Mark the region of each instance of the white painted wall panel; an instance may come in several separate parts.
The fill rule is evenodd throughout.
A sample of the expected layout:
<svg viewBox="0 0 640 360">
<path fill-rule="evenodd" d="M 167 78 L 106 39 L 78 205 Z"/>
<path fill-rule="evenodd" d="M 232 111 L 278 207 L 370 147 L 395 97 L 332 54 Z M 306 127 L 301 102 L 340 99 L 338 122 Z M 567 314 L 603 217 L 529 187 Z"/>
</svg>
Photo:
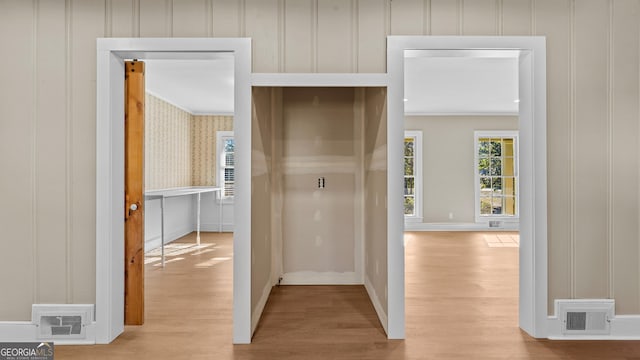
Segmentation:
<svg viewBox="0 0 640 360">
<path fill-rule="evenodd" d="M 352 71 L 354 46 L 353 41 L 353 13 L 352 0 L 325 0 L 318 1 L 317 24 L 317 66 L 318 72 L 340 73 Z"/>
<path fill-rule="evenodd" d="M 69 300 L 73 303 L 95 303 L 95 242 L 87 239 L 95 239 L 95 208 L 96 138 L 95 134 L 96 124 L 96 38 L 104 36 L 104 26 L 105 12 L 104 1 L 96 0 L 72 0 L 70 9 L 71 39 L 70 49 L 71 65 L 71 97 L 70 111 L 71 137 L 70 178 L 72 189 L 71 198 L 71 258 L 71 296 Z"/>
<path fill-rule="evenodd" d="M 141 37 L 172 37 L 172 13 L 171 0 L 140 0 L 140 21 L 139 19 L 140 33 Z"/>
<path fill-rule="evenodd" d="M 462 0 L 463 9 L 462 18 L 463 24 L 462 35 L 496 35 L 498 26 L 497 20 L 496 4 L 496 0 Z"/>
<path fill-rule="evenodd" d="M 549 297 L 548 310 L 551 315 L 554 310 L 553 299 L 571 298 L 572 290 L 573 232 L 571 206 L 573 184 L 571 174 L 571 161 L 573 154 L 571 143 L 571 92 L 570 83 L 572 66 L 570 62 L 571 50 L 569 46 L 570 40 L 570 0 L 537 0 L 535 10 L 537 35 L 547 36 L 547 55 L 557 61 L 547 61 L 547 137 L 547 161 L 548 173 L 553 175 L 548 177 L 548 244 L 549 274 L 554 274 L 548 278 Z"/>
<path fill-rule="evenodd" d="M 65 91 L 67 82 L 66 61 L 66 42 L 65 15 L 64 0 L 37 2 L 37 27 L 36 40 L 38 45 L 35 72 L 37 78 L 36 99 L 35 167 L 36 171 L 36 227 L 37 247 L 36 262 L 37 277 L 36 281 L 37 292 L 35 302 L 40 303 L 65 303 L 67 299 L 67 271 L 68 251 L 65 245 L 68 233 L 67 212 L 67 146 L 68 132 L 66 112 L 67 97 Z"/>
<path fill-rule="evenodd" d="M 460 24 L 461 26 L 460 9 L 460 1 L 442 0 L 431 0 L 431 16 L 430 23 L 431 35 L 459 35 L 461 32 Z"/>
<path fill-rule="evenodd" d="M 136 25 L 138 24 L 135 17 L 137 14 L 137 7 L 139 3 L 133 0 L 107 0 L 106 4 L 107 8 L 107 19 L 110 20 L 107 24 L 106 36 L 115 37 L 131 37 L 136 36 L 138 29 Z"/>
<path fill-rule="evenodd" d="M 217 37 L 239 37 L 244 36 L 244 32 L 241 28 L 242 21 L 242 16 L 241 7 L 243 7 L 244 1 L 234 0 L 212 0 L 213 11 L 212 20 L 213 35 Z"/>
<path fill-rule="evenodd" d="M 358 27 L 357 31 L 358 35 L 357 46 L 358 46 L 357 59 L 357 72 L 370 73 L 380 73 L 386 71 L 386 46 L 387 22 L 389 7 L 386 0 L 370 0 L 368 1 L 360 1 L 358 4 Z"/>
<path fill-rule="evenodd" d="M 30 310 L 35 291 L 34 274 L 37 270 L 34 257 L 35 235 L 35 220 L 34 206 L 37 201 L 34 194 L 35 178 L 34 159 L 36 146 L 34 100 L 36 80 L 34 70 L 35 51 L 34 36 L 34 3 L 25 1 L 4 2 L 0 17 L 0 42 L 3 46 L 3 52 L 13 55 L 3 57 L 3 66 L 0 66 L 0 78 L 3 79 L 0 89 L 0 155 L 0 187 L 2 191 L 0 211 L 0 283 L 3 289 L 0 293 L 0 320 L 25 320 L 30 318 Z"/>
<path fill-rule="evenodd" d="M 315 2 L 311 0 L 292 0 L 284 2 L 284 46 L 285 50 L 284 55 L 284 72 L 300 73 L 309 72 L 313 72 L 314 66 L 315 28 L 313 19 L 315 12 Z"/>
<path fill-rule="evenodd" d="M 280 25 L 281 20 L 279 0 L 246 0 L 246 14 L 245 22 L 246 36 L 252 38 L 252 50 L 253 72 L 280 72 L 280 46 L 281 42 Z"/>
<path fill-rule="evenodd" d="M 532 17 L 532 0 L 507 0 L 505 1 L 500 1 L 501 9 L 500 18 L 498 19 L 500 26 L 498 33 L 502 35 L 531 35 Z"/>
<path fill-rule="evenodd" d="M 636 1 L 614 1 L 611 14 L 612 26 L 612 44 L 610 61 L 613 67 L 611 73 L 611 151 L 609 160 L 612 192 L 610 215 L 612 222 L 611 227 L 612 265 L 610 269 L 611 294 L 616 300 L 616 314 L 636 314 L 640 312 L 639 286 L 640 276 L 638 255 L 640 237 L 638 225 L 639 216 L 638 187 L 640 183 L 638 171 L 640 164 L 639 153 L 640 147 L 638 136 L 639 132 L 640 106 L 637 101 L 640 97 L 639 82 L 640 77 L 639 56 L 640 39 L 639 26 L 640 2 Z"/>
<path fill-rule="evenodd" d="M 606 298 L 608 294 L 608 231 L 607 173 L 608 165 L 608 123 L 610 119 L 607 109 L 608 103 L 608 53 L 609 9 L 607 3 L 599 0 L 583 0 L 575 3 L 575 124 L 573 131 L 575 138 L 575 160 L 573 165 L 575 173 L 575 269 L 575 296 L 583 298 Z"/>
<path fill-rule="evenodd" d="M 390 2 L 391 11 L 391 23 L 390 25 L 391 35 L 422 35 L 424 30 L 424 0 L 396 0 Z"/>
<path fill-rule="evenodd" d="M 178 1 L 173 1 L 173 36 L 178 37 L 205 37 L 208 33 L 208 8 L 205 0 L 182 0 Z"/>
</svg>

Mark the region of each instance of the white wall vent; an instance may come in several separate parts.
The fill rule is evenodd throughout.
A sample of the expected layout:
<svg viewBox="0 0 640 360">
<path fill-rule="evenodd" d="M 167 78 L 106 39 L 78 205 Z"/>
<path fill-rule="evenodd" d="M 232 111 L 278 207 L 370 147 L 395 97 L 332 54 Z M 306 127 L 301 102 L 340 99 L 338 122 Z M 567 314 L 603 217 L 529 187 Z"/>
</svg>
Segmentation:
<svg viewBox="0 0 640 360">
<path fill-rule="evenodd" d="M 47 339 L 82 339 L 86 338 L 86 326 L 92 323 L 94 316 L 94 304 L 34 304 L 32 307 L 32 323 L 36 325 L 37 329 L 37 338 L 42 340 Z"/>
<path fill-rule="evenodd" d="M 610 334 L 610 329 L 611 321 L 614 317 L 615 301 L 611 299 L 586 300 L 578 299 L 576 300 L 555 300 L 556 306 L 557 314 L 561 322 L 563 334 L 570 335 L 591 335 Z"/>
</svg>

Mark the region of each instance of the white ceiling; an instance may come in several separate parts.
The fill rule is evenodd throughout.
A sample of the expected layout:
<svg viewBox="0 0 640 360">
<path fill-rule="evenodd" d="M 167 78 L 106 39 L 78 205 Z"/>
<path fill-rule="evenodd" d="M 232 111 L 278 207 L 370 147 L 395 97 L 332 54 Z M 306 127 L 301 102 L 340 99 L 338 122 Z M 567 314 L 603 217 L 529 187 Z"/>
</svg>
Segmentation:
<svg viewBox="0 0 640 360">
<path fill-rule="evenodd" d="M 145 60 L 145 79 L 147 92 L 181 108 L 195 115 L 228 115 L 233 114 L 234 100 L 234 79 L 233 56 L 214 59 L 190 60 Z"/>
<path fill-rule="evenodd" d="M 518 53 L 513 51 L 497 50 L 475 50 L 417 51 L 406 52 L 405 65 L 405 112 L 409 115 L 462 115 L 467 114 L 518 115 Z M 232 56 L 209 59 L 191 60 L 176 59 L 170 60 L 146 59 L 146 87 L 148 92 L 195 115 L 215 114 L 222 115 L 233 114 L 234 73 Z"/>
</svg>

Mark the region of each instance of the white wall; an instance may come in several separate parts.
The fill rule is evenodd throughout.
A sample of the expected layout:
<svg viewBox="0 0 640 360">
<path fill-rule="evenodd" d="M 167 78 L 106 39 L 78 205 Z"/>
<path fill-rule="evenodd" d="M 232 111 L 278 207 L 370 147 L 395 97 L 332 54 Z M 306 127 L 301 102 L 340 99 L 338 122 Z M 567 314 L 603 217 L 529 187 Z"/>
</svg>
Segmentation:
<svg viewBox="0 0 640 360">
<path fill-rule="evenodd" d="M 276 281 L 272 276 L 272 244 L 273 240 L 272 235 L 272 207 L 271 202 L 272 198 L 273 160 L 273 151 L 274 135 L 271 130 L 275 120 L 273 116 L 274 110 L 272 88 L 253 88 L 252 93 L 251 146 L 252 150 L 251 163 L 251 182 L 252 186 L 251 207 L 251 299 L 252 323 L 251 332 L 255 330 L 271 290 Z"/>
<path fill-rule="evenodd" d="M 280 163 L 283 175 L 283 270 L 285 280 L 305 272 L 328 273 L 356 273 L 355 256 L 358 242 L 354 236 L 357 225 L 355 221 L 356 195 L 361 191 L 360 184 L 356 184 L 356 175 L 361 171 L 358 164 L 359 152 L 356 145 L 355 121 L 355 92 L 353 88 L 283 88 L 283 151 Z M 325 187 L 319 190 L 317 182 L 320 177 L 325 178 Z"/>
<path fill-rule="evenodd" d="M 421 130 L 423 134 L 422 158 L 423 182 L 422 192 L 423 223 L 475 223 L 474 162 L 474 130 L 518 130 L 518 118 L 511 116 L 406 116 L 405 121 L 405 130 Z M 453 219 L 449 219 L 449 213 L 453 213 Z"/>
<path fill-rule="evenodd" d="M 363 225 L 364 229 L 365 273 L 365 286 L 375 307 L 383 326 L 387 331 L 388 307 L 388 246 L 387 186 L 388 167 L 387 150 L 387 126 L 386 89 L 372 88 L 364 90 L 364 195 L 363 204 L 365 211 Z"/>
</svg>

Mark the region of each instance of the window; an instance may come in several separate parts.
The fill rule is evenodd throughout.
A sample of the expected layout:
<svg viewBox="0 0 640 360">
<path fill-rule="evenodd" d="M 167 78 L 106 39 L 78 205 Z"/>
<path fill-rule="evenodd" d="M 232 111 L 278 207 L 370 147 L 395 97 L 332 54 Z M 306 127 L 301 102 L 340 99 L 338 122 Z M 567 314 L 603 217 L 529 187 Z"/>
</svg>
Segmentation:
<svg viewBox="0 0 640 360">
<path fill-rule="evenodd" d="M 504 219 L 514 219 L 518 217 L 519 196 L 518 187 L 518 135 L 516 131 L 476 131 L 475 136 L 475 149 L 476 169 L 475 173 L 476 191 L 476 222 L 493 220 L 497 218 Z"/>
<path fill-rule="evenodd" d="M 233 131 L 217 131 L 217 167 L 217 186 L 222 187 L 220 195 L 222 200 L 232 200 L 234 195 L 235 183 L 235 174 L 234 169 L 235 161 L 234 157 L 235 145 Z"/>
<path fill-rule="evenodd" d="M 404 210 L 405 220 L 422 222 L 422 200 L 421 196 L 422 182 L 421 158 L 422 152 L 422 131 L 405 131 L 404 144 Z"/>
</svg>

